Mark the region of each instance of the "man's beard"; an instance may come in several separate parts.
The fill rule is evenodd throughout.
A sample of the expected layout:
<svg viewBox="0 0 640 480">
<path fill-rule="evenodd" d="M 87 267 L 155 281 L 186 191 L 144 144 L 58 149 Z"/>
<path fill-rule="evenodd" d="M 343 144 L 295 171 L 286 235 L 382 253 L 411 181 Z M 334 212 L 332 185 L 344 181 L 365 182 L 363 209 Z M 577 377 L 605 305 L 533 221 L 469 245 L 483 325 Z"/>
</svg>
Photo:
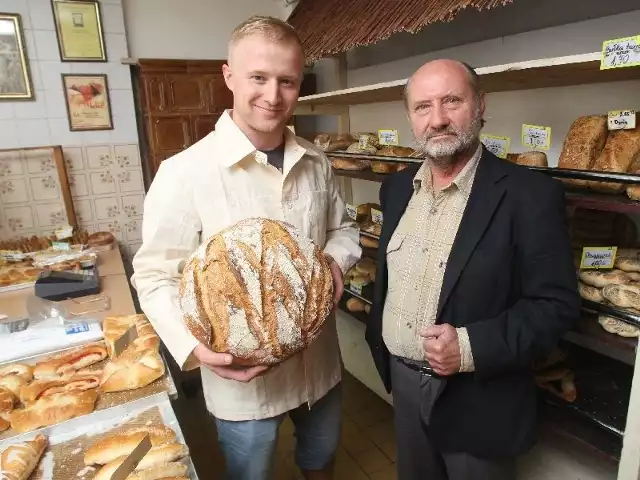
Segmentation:
<svg viewBox="0 0 640 480">
<path fill-rule="evenodd" d="M 450 125 L 441 130 L 427 132 L 422 137 L 414 137 L 417 148 L 419 152 L 424 154 L 434 165 L 443 167 L 455 163 L 456 158 L 459 154 L 468 150 L 477 141 L 482 125 L 482 117 L 478 107 L 475 117 L 467 129 L 463 130 L 459 130 Z M 435 141 L 430 141 L 433 137 L 446 134 L 451 135 L 450 138 L 442 139 Z"/>
</svg>

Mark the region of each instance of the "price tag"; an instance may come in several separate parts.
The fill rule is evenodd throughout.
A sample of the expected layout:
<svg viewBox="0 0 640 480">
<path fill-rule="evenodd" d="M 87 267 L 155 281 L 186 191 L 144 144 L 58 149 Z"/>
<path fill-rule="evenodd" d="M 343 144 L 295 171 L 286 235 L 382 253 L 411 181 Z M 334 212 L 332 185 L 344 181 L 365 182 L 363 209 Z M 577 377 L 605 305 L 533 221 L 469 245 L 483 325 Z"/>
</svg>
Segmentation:
<svg viewBox="0 0 640 480">
<path fill-rule="evenodd" d="M 640 35 L 628 37 L 610 40 L 603 42 L 600 70 L 615 68 L 619 68 L 636 66 L 640 66 Z"/>
<path fill-rule="evenodd" d="M 536 149 L 549 150 L 551 143 L 551 128 L 549 127 L 535 125 L 523 124 L 522 129 L 522 143 L 523 145 L 532 149 Z"/>
<path fill-rule="evenodd" d="M 635 110 L 619 110 L 608 112 L 608 130 L 630 129 L 634 129 L 636 126 L 636 114 Z"/>
<path fill-rule="evenodd" d="M 65 334 L 68 335 L 87 332 L 89 331 L 89 327 L 87 323 L 81 322 L 83 323 L 77 323 L 69 325 L 65 328 Z"/>
<path fill-rule="evenodd" d="M 497 136 L 485 134 L 481 134 L 481 141 L 487 149 L 500 158 L 506 159 L 510 144 L 510 138 L 503 136 Z"/>
<path fill-rule="evenodd" d="M 617 252 L 617 247 L 584 247 L 583 249 L 580 267 L 582 269 L 612 269 L 614 266 L 615 259 Z"/>
<path fill-rule="evenodd" d="M 382 225 L 383 223 L 383 215 L 381 211 L 371 208 L 371 213 L 372 221 L 377 224 Z"/>
<path fill-rule="evenodd" d="M 351 284 L 350 286 L 350 290 L 354 293 L 358 295 L 362 295 L 362 285 L 358 284 Z"/>
<path fill-rule="evenodd" d="M 357 220 L 357 207 L 353 206 L 355 205 L 347 204 L 346 207 L 347 212 L 349 217 L 353 220 Z"/>
<path fill-rule="evenodd" d="M 53 241 L 52 244 L 52 249 L 58 251 L 69 251 L 72 249 L 71 248 L 68 242 L 59 242 Z"/>
<path fill-rule="evenodd" d="M 383 129 L 378 131 L 378 142 L 382 145 L 399 145 L 399 140 L 398 131 L 395 129 Z"/>
</svg>

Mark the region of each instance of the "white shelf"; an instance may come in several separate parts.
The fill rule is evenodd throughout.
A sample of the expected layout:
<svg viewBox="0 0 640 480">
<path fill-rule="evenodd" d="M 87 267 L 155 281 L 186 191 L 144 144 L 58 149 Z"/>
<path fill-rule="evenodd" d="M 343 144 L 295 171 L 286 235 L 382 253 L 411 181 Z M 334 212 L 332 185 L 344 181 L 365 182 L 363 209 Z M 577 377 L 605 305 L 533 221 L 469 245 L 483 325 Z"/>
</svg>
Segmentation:
<svg viewBox="0 0 640 480">
<path fill-rule="evenodd" d="M 486 93 L 556 87 L 640 79 L 640 68 L 624 68 L 605 70 L 600 70 L 601 52 L 549 58 L 477 68 L 476 72 L 480 76 L 483 89 Z M 299 115 L 312 114 L 338 114 L 351 105 L 396 101 L 401 101 L 407 78 L 399 80 L 374 84 L 300 97 L 295 114 Z"/>
</svg>

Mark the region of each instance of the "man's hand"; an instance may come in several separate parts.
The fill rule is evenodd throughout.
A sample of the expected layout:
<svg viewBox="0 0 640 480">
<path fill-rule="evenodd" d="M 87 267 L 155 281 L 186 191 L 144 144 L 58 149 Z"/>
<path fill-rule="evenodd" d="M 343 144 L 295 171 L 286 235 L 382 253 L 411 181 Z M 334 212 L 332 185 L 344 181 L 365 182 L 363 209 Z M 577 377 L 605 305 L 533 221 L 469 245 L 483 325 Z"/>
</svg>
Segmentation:
<svg viewBox="0 0 640 480">
<path fill-rule="evenodd" d="M 200 342 L 195 348 L 193 352 L 194 356 L 201 362 L 201 364 L 221 377 L 226 379 L 235 380 L 241 382 L 246 383 L 265 373 L 271 367 L 265 366 L 243 367 L 234 363 L 234 357 L 229 354 L 217 353 L 212 351 Z"/>
<path fill-rule="evenodd" d="M 334 306 L 334 311 L 337 307 L 339 302 L 342 297 L 344 288 L 344 281 L 342 272 L 340 268 L 333 258 L 329 255 L 325 254 L 330 266 L 331 271 L 333 280 L 334 292 L 334 296 L 333 300 Z"/>
<path fill-rule="evenodd" d="M 420 334 L 423 338 L 422 345 L 425 357 L 437 375 L 448 376 L 458 373 L 461 365 L 461 355 L 457 332 L 455 328 L 448 324 L 441 324 L 428 327 L 422 330 Z"/>
</svg>

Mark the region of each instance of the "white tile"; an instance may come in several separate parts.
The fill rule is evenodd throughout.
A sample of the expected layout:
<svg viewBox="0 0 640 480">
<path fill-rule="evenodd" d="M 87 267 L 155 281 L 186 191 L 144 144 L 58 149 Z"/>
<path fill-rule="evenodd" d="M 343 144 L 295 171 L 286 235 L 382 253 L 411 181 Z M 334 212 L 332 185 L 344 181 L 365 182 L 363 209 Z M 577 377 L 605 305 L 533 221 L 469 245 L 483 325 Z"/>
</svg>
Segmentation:
<svg viewBox="0 0 640 480">
<path fill-rule="evenodd" d="M 63 147 L 63 154 L 65 161 L 67 172 L 72 172 L 79 171 L 84 169 L 83 154 L 83 148 L 78 146 Z"/>
<path fill-rule="evenodd" d="M 137 125 L 135 116 L 118 116 L 120 117 L 113 116 L 114 129 L 111 135 L 111 141 L 114 143 L 138 143 L 139 139 Z"/>
<path fill-rule="evenodd" d="M 28 100 L 17 102 L 15 104 L 15 119 L 47 119 L 47 106 L 45 100 L 45 91 L 36 91 L 36 95 L 35 100 Z"/>
<path fill-rule="evenodd" d="M 38 60 L 30 60 L 29 63 L 30 74 L 32 85 L 33 90 L 45 90 L 42 82 L 42 77 L 39 70 Z"/>
<path fill-rule="evenodd" d="M 91 145 L 86 147 L 85 148 L 87 163 L 87 167 L 90 169 L 108 169 L 113 167 L 115 163 L 113 157 L 110 146 L 108 145 Z"/>
<path fill-rule="evenodd" d="M 60 60 L 60 55 L 59 53 L 56 35 L 54 31 L 36 30 L 34 32 L 37 55 L 38 60 Z"/>
<path fill-rule="evenodd" d="M 108 72 L 109 64 L 100 62 L 92 63 L 85 63 L 78 62 L 74 63 L 71 63 L 71 72 L 81 74 L 107 74 Z"/>
<path fill-rule="evenodd" d="M 26 55 L 27 59 L 33 61 L 38 59 L 37 54 L 37 48 L 36 50 L 34 31 L 30 30 L 24 31 L 24 34 Z"/>
<path fill-rule="evenodd" d="M 35 30 L 55 30 L 52 8 L 50 0 L 26 0 L 29 7 L 32 28 Z"/>
<path fill-rule="evenodd" d="M 129 168 L 136 167 L 140 166 L 140 158 L 138 146 L 137 144 L 132 144 L 126 145 L 113 145 L 115 160 L 117 165 L 121 168 Z"/>
<path fill-rule="evenodd" d="M 18 138 L 21 146 L 25 147 L 44 146 L 52 144 L 48 121 L 45 119 L 26 119 L 26 120 L 17 120 L 18 128 Z"/>
<path fill-rule="evenodd" d="M 87 197 L 89 194 L 89 187 L 87 177 L 88 176 L 83 173 L 76 174 L 71 172 L 68 176 L 71 193 L 73 198 L 83 197 Z"/>
<path fill-rule="evenodd" d="M 15 116 L 15 112 L 14 108 L 15 102 L 0 102 L 0 120 L 2 120 L 13 119 Z"/>
<path fill-rule="evenodd" d="M 65 119 L 50 119 L 48 120 L 50 131 L 52 144 L 61 145 L 77 145 L 81 141 L 78 133 L 70 131 L 68 121 L 65 117 Z"/>
<path fill-rule="evenodd" d="M 121 172 L 117 174 L 117 178 L 120 192 L 123 193 L 144 192 L 144 184 L 142 178 L 142 173 L 140 168 L 136 170 L 126 170 Z"/>
<path fill-rule="evenodd" d="M 83 200 L 74 200 L 74 209 L 79 223 L 82 224 L 93 221 L 94 217 L 92 209 L 92 202 L 87 199 Z"/>
<path fill-rule="evenodd" d="M 111 135 L 110 130 L 97 130 L 95 131 L 89 131 L 81 132 L 82 143 L 85 145 L 100 144 L 105 144 L 110 143 L 111 139 Z"/>
<path fill-rule="evenodd" d="M 18 131 L 17 122 L 13 119 L 9 120 L 0 120 L 0 145 L 2 145 L 2 148 L 17 148 L 21 147 L 20 142 L 18 136 Z"/>
<path fill-rule="evenodd" d="M 0 11 L 8 13 L 16 13 L 20 14 L 23 30 L 28 30 L 32 29 L 31 19 L 29 13 L 29 7 L 27 3 L 23 0 L 0 0 Z"/>
<path fill-rule="evenodd" d="M 135 118 L 134 98 L 131 90 L 111 90 L 111 101 L 112 115 L 115 117 L 131 117 Z"/>
<path fill-rule="evenodd" d="M 122 58 L 128 57 L 128 50 L 127 45 L 126 38 L 125 34 L 105 34 L 105 41 L 107 49 L 107 54 L 109 62 L 119 63 Z"/>
<path fill-rule="evenodd" d="M 123 11 L 121 5 L 101 5 L 101 12 L 103 29 L 104 33 L 124 34 L 125 32 Z"/>
<path fill-rule="evenodd" d="M 71 73 L 71 64 L 67 63 L 62 63 L 58 61 L 39 61 L 39 68 L 42 81 L 45 90 L 59 90 L 62 95 L 63 91 L 61 73 Z"/>
<path fill-rule="evenodd" d="M 98 198 L 94 199 L 95 210 L 96 214 L 96 218 L 99 220 L 105 220 L 117 217 L 120 215 L 120 209 L 116 197 L 106 197 L 102 198 Z"/>
<path fill-rule="evenodd" d="M 47 115 L 49 119 L 53 119 L 58 118 L 67 119 L 67 113 L 64 95 L 63 91 L 60 89 L 58 90 L 48 90 L 43 92 L 44 94 Z"/>
<path fill-rule="evenodd" d="M 91 192 L 95 195 L 102 195 L 116 193 L 116 181 L 112 174 L 109 170 L 105 170 L 100 172 L 92 172 L 89 176 L 91 188 Z"/>
<path fill-rule="evenodd" d="M 102 5 L 122 5 L 122 0 L 99 0 L 99 3 Z"/>
<path fill-rule="evenodd" d="M 111 91 L 116 90 L 132 90 L 132 84 L 130 67 L 126 65 L 110 63 L 107 66 L 107 71 L 109 88 Z"/>
</svg>

